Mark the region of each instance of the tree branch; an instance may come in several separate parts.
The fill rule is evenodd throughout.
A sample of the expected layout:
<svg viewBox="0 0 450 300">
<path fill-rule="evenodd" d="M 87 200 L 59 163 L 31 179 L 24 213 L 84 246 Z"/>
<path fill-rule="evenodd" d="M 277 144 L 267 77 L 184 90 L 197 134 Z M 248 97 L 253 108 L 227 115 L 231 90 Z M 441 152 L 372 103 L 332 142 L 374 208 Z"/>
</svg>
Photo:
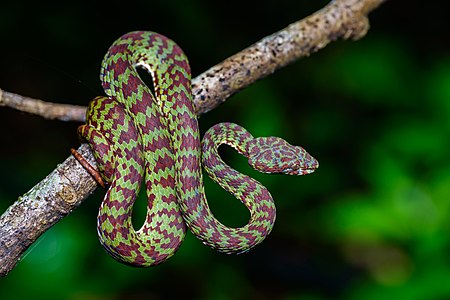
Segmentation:
<svg viewBox="0 0 450 300">
<path fill-rule="evenodd" d="M 192 80 L 194 102 L 198 115 L 213 109 L 233 94 L 254 82 L 272 73 L 276 70 L 300 58 L 322 49 L 330 42 L 339 38 L 350 39 L 358 39 L 364 36 L 369 28 L 368 20 L 366 15 L 386 0 L 334 0 L 324 8 L 302 20 L 292 24 L 286 28 L 267 37 L 218 64 Z M 0 276 L 6 276 L 14 267 L 27 248 L 45 231 L 80 205 L 96 189 L 96 184 L 89 174 L 70 156 L 50 174 L 19 199 L 0 216 Z M 24 97 L 0 90 L 0 105 L 8 106 L 52 119 L 84 121 L 84 107 L 61 105 Z M 78 150 L 92 165 L 96 164 L 88 146 L 84 144 Z"/>
<path fill-rule="evenodd" d="M 37 99 L 25 97 L 20 95 L 0 90 L 0 106 L 7 106 L 22 111 L 41 116 L 47 119 L 54 119 L 64 121 L 78 121 L 83 122 L 85 121 L 86 107 L 80 106 L 47 102 Z"/>
</svg>

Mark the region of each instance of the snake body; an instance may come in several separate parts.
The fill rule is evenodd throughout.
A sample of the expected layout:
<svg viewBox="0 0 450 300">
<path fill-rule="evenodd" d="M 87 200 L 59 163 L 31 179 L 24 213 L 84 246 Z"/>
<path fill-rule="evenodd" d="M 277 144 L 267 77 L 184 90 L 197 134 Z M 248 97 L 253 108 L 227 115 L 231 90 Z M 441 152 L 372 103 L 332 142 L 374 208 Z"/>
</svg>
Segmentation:
<svg viewBox="0 0 450 300">
<path fill-rule="evenodd" d="M 137 266 L 149 266 L 161 263 L 174 254 L 183 240 L 187 227 L 206 245 L 225 253 L 238 253 L 247 251 L 259 243 L 271 232 L 275 219 L 275 207 L 272 197 L 265 187 L 255 180 L 232 169 L 221 160 L 216 148 L 226 143 L 248 158 L 250 165 L 261 172 L 300 175 L 311 173 L 318 167 L 318 162 L 302 148 L 290 145 L 279 137 L 254 138 L 241 126 L 230 123 L 217 124 L 207 131 L 201 144 L 197 120 L 193 106 L 190 82 L 190 68 L 186 57 L 180 47 L 165 36 L 151 32 L 139 31 L 126 34 L 114 42 L 103 60 L 101 72 L 101 83 L 108 97 L 97 97 L 88 105 L 87 124 L 79 127 L 79 135 L 89 143 L 97 160 L 102 177 L 109 185 L 98 215 L 98 232 L 101 244 L 116 259 L 126 264 Z M 201 166 L 202 150 L 204 166 L 210 177 L 238 198 L 250 210 L 250 220 L 244 227 L 230 228 L 219 222 L 213 215 L 207 203 L 203 185 Z M 132 225 L 132 207 L 144 179 L 148 201 L 147 217 L 143 225 L 137 232 Z M 139 66 L 151 73 L 154 87 L 154 93 L 144 84 L 136 70 Z"/>
</svg>

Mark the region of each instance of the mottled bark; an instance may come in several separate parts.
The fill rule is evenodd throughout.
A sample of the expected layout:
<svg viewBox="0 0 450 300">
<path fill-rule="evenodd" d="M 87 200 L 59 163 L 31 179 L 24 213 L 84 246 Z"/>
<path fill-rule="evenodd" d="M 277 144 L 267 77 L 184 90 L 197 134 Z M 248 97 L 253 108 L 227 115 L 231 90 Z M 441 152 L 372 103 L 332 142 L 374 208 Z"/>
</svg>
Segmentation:
<svg viewBox="0 0 450 300">
<path fill-rule="evenodd" d="M 22 196 L 0 216 L 0 275 L 5 276 L 15 265 L 27 248 L 44 232 L 61 219 L 73 211 L 86 198 L 96 189 L 96 182 L 89 176 L 81 165 L 71 155 L 45 178 L 28 192 Z M 95 162 L 86 143 L 77 150 L 91 163 L 95 165 Z"/>
</svg>

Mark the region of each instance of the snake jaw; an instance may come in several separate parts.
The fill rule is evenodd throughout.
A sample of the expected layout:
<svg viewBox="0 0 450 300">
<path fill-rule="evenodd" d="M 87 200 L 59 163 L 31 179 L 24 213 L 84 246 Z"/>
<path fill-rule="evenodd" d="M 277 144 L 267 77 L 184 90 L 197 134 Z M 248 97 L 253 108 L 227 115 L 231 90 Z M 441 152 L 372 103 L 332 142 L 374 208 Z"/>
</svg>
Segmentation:
<svg viewBox="0 0 450 300">
<path fill-rule="evenodd" d="M 297 176 L 310 174 L 314 172 L 319 166 L 319 165 L 318 161 L 308 154 L 309 157 L 307 162 L 297 163 L 294 164 L 290 167 L 285 169 L 284 173 L 290 175 L 297 175 Z"/>
</svg>

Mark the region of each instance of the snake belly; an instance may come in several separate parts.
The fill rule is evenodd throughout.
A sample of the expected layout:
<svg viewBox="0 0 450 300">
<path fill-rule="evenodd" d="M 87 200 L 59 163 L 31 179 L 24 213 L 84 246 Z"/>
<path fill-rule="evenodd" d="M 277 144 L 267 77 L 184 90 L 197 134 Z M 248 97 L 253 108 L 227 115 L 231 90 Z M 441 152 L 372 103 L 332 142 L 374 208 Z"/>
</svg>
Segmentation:
<svg viewBox="0 0 450 300">
<path fill-rule="evenodd" d="M 203 144 L 203 157 L 209 175 L 223 187 L 236 196 L 250 210 L 250 220 L 244 227 L 231 228 L 224 225 L 215 218 L 208 205 L 204 190 L 201 166 L 202 151 L 197 120 L 192 100 L 190 68 L 186 56 L 177 44 L 163 35 L 146 31 L 136 31 L 124 35 L 114 42 L 103 60 L 100 79 L 108 97 L 94 99 L 89 107 L 86 125 L 80 127 L 79 134 L 89 142 L 105 179 L 110 185 L 101 206 L 98 218 L 98 233 L 102 245 L 114 258 L 124 263 L 136 266 L 149 266 L 159 264 L 174 254 L 185 237 L 185 225 L 205 244 L 221 252 L 230 253 L 245 252 L 259 243 L 271 232 L 275 219 L 275 205 L 269 192 L 259 182 L 232 169 L 222 162 L 216 148 L 223 143 L 233 146 L 242 154 L 255 157 L 249 159 L 249 163 L 260 172 L 280 172 L 299 175 L 310 173 L 318 166 L 318 162 L 300 147 L 295 147 L 294 172 L 290 166 L 281 171 L 265 166 L 272 161 L 280 165 L 283 151 L 292 147 L 271 139 L 254 139 L 243 127 L 228 123 L 217 125 L 206 134 Z M 132 222 L 132 206 L 137 196 L 142 177 L 144 177 L 148 203 L 147 218 L 140 230 L 134 230 Z M 138 75 L 136 67 L 144 68 L 152 75 L 154 92 L 149 89 Z M 260 154 L 267 144 L 274 145 L 281 151 L 269 149 L 270 154 Z"/>
</svg>

